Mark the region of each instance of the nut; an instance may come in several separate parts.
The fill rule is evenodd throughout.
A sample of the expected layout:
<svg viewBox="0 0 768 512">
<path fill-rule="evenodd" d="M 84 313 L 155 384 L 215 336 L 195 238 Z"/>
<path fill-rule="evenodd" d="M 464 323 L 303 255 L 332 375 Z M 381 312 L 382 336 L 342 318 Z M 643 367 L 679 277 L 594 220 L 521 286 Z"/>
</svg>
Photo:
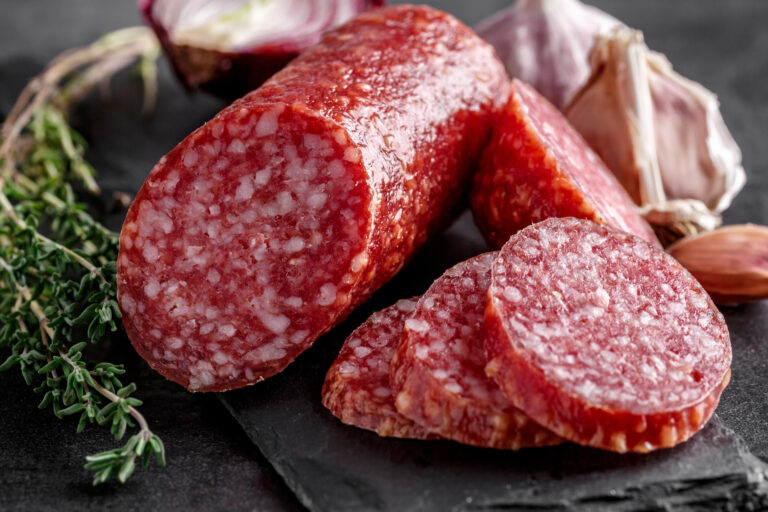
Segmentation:
<svg viewBox="0 0 768 512">
<path fill-rule="evenodd" d="M 709 232 L 681 239 L 667 249 L 702 285 L 718 305 L 733 305 L 768 298 L 768 227 L 749 224 L 722 227 Z"/>
</svg>

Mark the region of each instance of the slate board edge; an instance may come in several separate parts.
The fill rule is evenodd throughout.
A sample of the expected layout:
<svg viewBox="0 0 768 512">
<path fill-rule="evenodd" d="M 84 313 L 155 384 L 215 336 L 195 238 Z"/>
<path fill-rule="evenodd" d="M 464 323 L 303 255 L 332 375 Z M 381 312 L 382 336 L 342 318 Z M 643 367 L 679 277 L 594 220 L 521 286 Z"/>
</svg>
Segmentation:
<svg viewBox="0 0 768 512">
<path fill-rule="evenodd" d="M 768 510 L 768 464 L 752 454 L 743 439 L 727 426 L 721 425 L 726 434 L 731 437 L 746 470 L 744 473 L 727 473 L 710 479 L 684 479 L 673 482 L 657 482 L 614 490 L 604 495 L 596 495 L 571 501 L 546 502 L 537 500 L 522 502 L 499 500 L 458 505 L 452 509 L 456 512 L 500 511 L 511 512 L 529 510 L 533 507 L 538 511 L 576 511 L 580 512 L 618 510 L 711 510 L 713 505 L 720 504 L 731 511 L 736 504 L 739 510 Z M 218 399 L 241 426 L 246 434 L 303 505 L 312 512 L 323 512 L 327 510 L 315 503 L 298 478 L 293 478 L 291 464 L 280 458 L 268 455 L 261 445 L 264 439 L 252 434 L 251 430 L 242 424 L 235 406 L 230 403 L 226 394 L 217 394 Z"/>
</svg>

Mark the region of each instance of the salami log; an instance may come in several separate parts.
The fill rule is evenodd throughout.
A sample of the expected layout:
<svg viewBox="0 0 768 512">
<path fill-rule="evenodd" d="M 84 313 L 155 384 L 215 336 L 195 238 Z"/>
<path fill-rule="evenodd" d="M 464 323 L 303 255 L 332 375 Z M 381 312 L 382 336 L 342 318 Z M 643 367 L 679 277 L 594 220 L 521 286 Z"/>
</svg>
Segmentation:
<svg viewBox="0 0 768 512">
<path fill-rule="evenodd" d="M 486 316 L 488 365 L 485 371 L 496 380 L 509 399 L 531 417 L 570 441 L 619 452 L 643 452 L 674 446 L 696 433 L 711 416 L 730 377 L 731 347 L 725 320 L 698 282 L 671 257 L 637 237 L 584 219 L 550 219 L 520 231 L 506 243 L 493 266 Z"/>
<path fill-rule="evenodd" d="M 400 413 L 440 436 L 467 444 L 488 447 L 510 449 L 557 444 L 562 440 L 537 424 L 510 403 L 493 380 L 487 377 L 484 372 L 486 361 L 484 350 L 484 313 L 492 263 L 498 253 L 486 253 L 454 266 L 435 282 L 419 301 L 413 314 L 405 323 L 403 337 L 392 361 L 391 370 L 391 383 L 397 409 Z"/>
<path fill-rule="evenodd" d="M 118 261 L 118 291 L 124 326 L 136 350 L 160 373 L 194 391 L 219 391 L 249 385 L 277 373 L 400 270 L 411 254 L 443 224 L 462 193 L 474 164 L 490 134 L 491 118 L 508 94 L 508 80 L 491 47 L 453 17 L 427 7 L 401 6 L 368 11 L 332 32 L 255 91 L 235 102 L 185 139 L 154 167 L 129 210 L 121 234 Z"/>
<path fill-rule="evenodd" d="M 390 362 L 402 337 L 404 323 L 414 310 L 417 299 L 406 299 L 374 314 L 347 338 L 337 358 L 327 373 L 322 393 L 322 404 L 344 423 L 377 432 L 381 436 L 425 439 L 436 437 L 396 411 L 389 381 Z"/>
<path fill-rule="evenodd" d="M 509 100 L 495 127 L 490 144 L 483 154 L 481 166 L 475 177 L 471 199 L 474 218 L 487 240 L 495 247 L 501 247 L 514 232 L 536 222 L 552 217 L 579 217 L 606 224 L 641 237 L 654 244 L 659 244 L 651 228 L 636 211 L 631 199 L 609 170 L 558 110 L 532 88 L 519 80 L 513 80 Z"/>
</svg>

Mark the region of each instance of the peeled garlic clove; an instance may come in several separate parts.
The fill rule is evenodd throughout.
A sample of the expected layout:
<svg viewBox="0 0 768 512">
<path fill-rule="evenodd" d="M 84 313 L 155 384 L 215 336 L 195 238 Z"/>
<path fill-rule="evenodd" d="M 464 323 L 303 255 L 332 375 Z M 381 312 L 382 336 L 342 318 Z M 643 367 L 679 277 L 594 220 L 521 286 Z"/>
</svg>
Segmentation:
<svg viewBox="0 0 768 512">
<path fill-rule="evenodd" d="M 691 221 L 692 211 L 700 220 L 698 228 L 681 234 L 689 234 L 719 223 L 719 214 L 726 209 L 745 183 L 745 173 L 741 163 L 741 153 L 723 121 L 716 96 L 700 85 L 677 74 L 663 55 L 649 51 L 640 32 L 623 27 L 597 37 L 590 59 L 593 72 L 588 82 L 576 95 L 566 110 L 566 117 L 601 157 L 627 190 L 634 201 L 648 212 L 654 212 L 657 220 L 661 211 L 667 218 L 668 225 Z M 650 223 L 659 225 L 647 216 Z"/>
<path fill-rule="evenodd" d="M 749 224 L 728 226 L 698 235 L 681 239 L 667 249 L 702 285 L 718 305 L 733 305 L 768 298 L 768 227 Z"/>
<path fill-rule="evenodd" d="M 518 0 L 513 6 L 480 23 L 476 28 L 478 34 L 493 45 L 511 77 L 519 79 L 530 84 L 559 109 L 563 109 L 577 90 L 584 84 L 590 75 L 588 56 L 597 34 L 618 26 L 623 26 L 621 22 L 599 9 L 584 4 L 578 0 Z"/>
</svg>

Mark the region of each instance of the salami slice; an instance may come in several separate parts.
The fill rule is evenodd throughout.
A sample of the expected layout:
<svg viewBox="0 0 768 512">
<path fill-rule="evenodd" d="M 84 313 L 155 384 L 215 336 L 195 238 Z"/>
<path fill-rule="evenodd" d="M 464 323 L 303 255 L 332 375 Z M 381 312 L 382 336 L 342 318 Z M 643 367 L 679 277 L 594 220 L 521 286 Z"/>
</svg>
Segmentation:
<svg viewBox="0 0 768 512">
<path fill-rule="evenodd" d="M 578 217 L 609 225 L 636 235 L 656 245 L 660 244 L 650 227 L 636 211 L 631 199 L 609 170 L 558 110 L 532 88 L 519 80 L 512 80 L 512 91 L 507 105 L 496 124 L 491 142 L 483 154 L 481 166 L 475 177 L 471 200 L 474 218 L 487 240 L 495 247 L 501 247 L 514 232 L 536 222 L 552 217 Z"/>
<path fill-rule="evenodd" d="M 278 372 L 400 270 L 417 248 L 446 221 L 465 187 L 474 164 L 490 134 L 491 118 L 508 93 L 508 80 L 491 47 L 453 17 L 427 7 L 401 6 L 368 11 L 332 32 L 256 90 L 231 105 L 185 139 L 155 166 L 137 195 L 122 228 L 118 261 L 118 294 L 126 330 L 136 350 L 160 373 L 194 391 L 220 391 L 255 383 Z"/>
<path fill-rule="evenodd" d="M 550 219 L 520 231 L 506 243 L 493 266 L 486 316 L 488 365 L 485 371 L 495 379 L 510 400 L 538 422 L 570 441 L 619 452 L 644 452 L 674 446 L 695 434 L 709 420 L 730 377 L 731 348 L 725 320 L 698 282 L 671 257 L 635 236 L 584 219 Z"/>
<path fill-rule="evenodd" d="M 435 282 L 419 301 L 411 318 L 405 321 L 403 338 L 392 361 L 390 375 L 397 411 L 440 436 L 463 443 L 486 447 L 510 449 L 557 444 L 562 440 L 537 424 L 511 404 L 498 387 L 484 372 L 486 361 L 483 344 L 484 334 L 483 315 L 486 303 L 486 292 L 490 282 L 490 270 L 497 253 L 486 253 L 454 266 Z"/>
<path fill-rule="evenodd" d="M 327 373 L 322 394 L 322 404 L 344 423 L 375 431 L 381 436 L 424 439 L 436 437 L 396 411 L 389 381 L 390 362 L 402 337 L 404 323 L 414 310 L 417 299 L 406 299 L 374 314 L 347 338 L 337 358 Z"/>
</svg>

